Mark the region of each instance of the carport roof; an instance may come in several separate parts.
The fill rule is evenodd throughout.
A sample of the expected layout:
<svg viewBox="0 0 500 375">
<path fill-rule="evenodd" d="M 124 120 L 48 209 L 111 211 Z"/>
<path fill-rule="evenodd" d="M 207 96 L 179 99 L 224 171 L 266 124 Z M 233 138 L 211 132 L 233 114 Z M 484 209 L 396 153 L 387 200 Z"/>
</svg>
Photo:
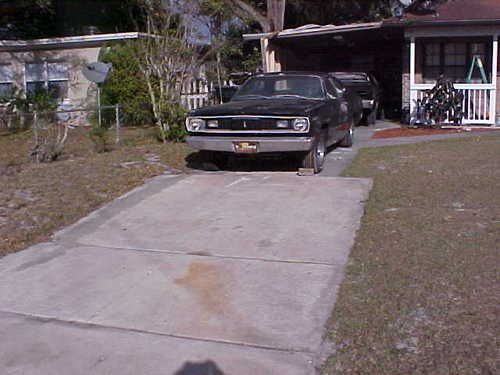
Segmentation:
<svg viewBox="0 0 500 375">
<path fill-rule="evenodd" d="M 251 34 L 244 34 L 243 37 L 246 40 L 258 40 L 262 38 L 276 38 L 280 39 L 298 37 L 305 37 L 315 35 L 336 34 L 357 31 L 376 29 L 380 29 L 382 26 L 382 22 L 374 22 L 370 23 L 360 23 L 336 26 L 338 25 L 319 25 L 311 24 L 291 29 L 287 29 L 280 32 Z"/>
<path fill-rule="evenodd" d="M 96 34 L 76 36 L 51 38 L 27 40 L 0 40 L 0 52 L 11 51 L 17 51 L 41 49 L 56 48 L 71 48 L 97 45 L 101 45 L 107 42 L 110 42 L 137 39 L 141 37 L 147 36 L 147 34 L 136 32 L 125 32 L 121 33 Z"/>
</svg>

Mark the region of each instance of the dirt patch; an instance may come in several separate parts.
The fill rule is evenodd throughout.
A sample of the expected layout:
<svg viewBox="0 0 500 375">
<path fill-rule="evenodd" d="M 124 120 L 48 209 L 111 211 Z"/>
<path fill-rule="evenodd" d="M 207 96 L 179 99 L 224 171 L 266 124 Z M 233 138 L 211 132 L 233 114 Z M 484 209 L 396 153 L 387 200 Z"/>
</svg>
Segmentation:
<svg viewBox="0 0 500 375">
<path fill-rule="evenodd" d="M 498 372 L 500 324 L 500 252 L 500 201 L 497 197 L 500 184 L 500 136 L 487 136 L 362 150 L 344 175 L 352 177 L 372 177 L 374 184 L 354 247 L 351 252 L 345 278 L 340 288 L 335 308 L 328 324 L 328 337 L 332 340 L 335 351 L 323 367 L 323 374 L 493 374 Z"/>
<path fill-rule="evenodd" d="M 453 134 L 460 133 L 481 132 L 490 131 L 494 129 L 492 129 L 465 127 L 463 129 L 449 128 L 413 128 L 402 127 L 398 128 L 393 128 L 376 131 L 372 137 L 372 139 L 384 139 L 389 138 L 408 137 L 421 136 L 441 134 Z"/>
<path fill-rule="evenodd" d="M 60 160 L 50 163 L 34 164 L 29 161 L 29 152 L 32 146 L 32 134 L 28 133 L 0 135 L 0 256 L 26 247 L 31 244 L 48 239 L 52 233 L 60 228 L 76 221 L 99 207 L 141 184 L 147 179 L 168 171 L 176 173 L 187 170 L 185 158 L 190 152 L 186 145 L 181 143 L 161 144 L 153 136 L 154 129 L 140 128 L 136 129 L 126 128 L 122 131 L 122 146 L 112 145 L 111 151 L 100 154 L 94 152 L 93 145 L 88 136 L 88 129 L 75 129 L 71 131 L 63 154 Z"/>
</svg>

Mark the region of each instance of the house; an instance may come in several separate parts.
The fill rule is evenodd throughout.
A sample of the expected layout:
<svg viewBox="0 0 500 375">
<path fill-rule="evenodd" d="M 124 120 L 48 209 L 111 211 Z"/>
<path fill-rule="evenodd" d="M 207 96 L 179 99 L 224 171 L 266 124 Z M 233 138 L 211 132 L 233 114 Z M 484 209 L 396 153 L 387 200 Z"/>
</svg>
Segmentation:
<svg viewBox="0 0 500 375">
<path fill-rule="evenodd" d="M 88 63 L 97 61 L 101 49 L 106 43 L 138 39 L 141 33 L 133 32 L 120 33 L 100 34 L 29 40 L 0 40 L 0 96 L 7 95 L 15 89 L 25 93 L 33 92 L 42 89 L 50 90 L 58 100 L 68 102 L 75 107 L 83 106 L 90 100 L 95 100 L 95 85 L 90 82 L 82 75 L 81 70 Z"/>
<path fill-rule="evenodd" d="M 498 36 L 500 32 L 500 0 L 449 0 L 436 2 L 434 8 L 411 7 L 399 16 L 377 22 L 337 26 L 333 25 L 308 25 L 275 33 L 249 34 L 244 36 L 246 40 L 260 40 L 265 71 L 297 70 L 344 71 L 367 71 L 373 73 L 382 84 L 384 95 L 383 107 L 387 117 L 401 117 L 401 111 L 414 112 L 418 98 L 423 96 L 424 91 L 432 87 L 440 74 L 454 80 L 455 88 L 463 92 L 464 123 L 493 125 L 500 123 L 500 78 L 498 62 Z"/>
</svg>

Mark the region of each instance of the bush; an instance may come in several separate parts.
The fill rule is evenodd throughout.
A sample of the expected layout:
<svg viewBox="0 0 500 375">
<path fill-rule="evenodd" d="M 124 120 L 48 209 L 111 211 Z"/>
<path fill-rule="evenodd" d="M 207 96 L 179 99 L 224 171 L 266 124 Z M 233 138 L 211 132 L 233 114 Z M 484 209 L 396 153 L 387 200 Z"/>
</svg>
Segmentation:
<svg viewBox="0 0 500 375">
<path fill-rule="evenodd" d="M 51 93 L 45 90 L 40 90 L 33 93 L 27 94 L 27 101 L 30 108 L 34 111 L 42 112 L 55 111 L 57 108 L 57 100 L 53 97 Z"/>
<path fill-rule="evenodd" d="M 100 60 L 113 65 L 107 80 L 103 86 L 101 99 L 103 105 L 111 105 L 120 104 L 121 108 L 121 119 L 125 125 L 141 125 L 154 123 L 152 108 L 150 103 L 150 99 L 145 81 L 140 73 L 136 58 L 135 44 L 132 42 L 124 42 L 105 47 L 101 51 Z"/>
<path fill-rule="evenodd" d="M 169 125 L 170 129 L 163 134 L 165 139 L 170 141 L 179 142 L 183 142 L 186 135 L 184 124 L 186 114 L 185 110 L 182 106 L 178 105 L 170 105 L 168 111 L 162 115 L 165 120 Z M 163 138 L 160 130 L 159 137 L 161 141 Z"/>
<path fill-rule="evenodd" d="M 6 124 L 7 129 L 12 132 L 21 131 L 31 128 L 33 121 L 33 117 L 32 113 L 35 111 L 40 112 L 50 112 L 56 110 L 57 106 L 57 102 L 50 93 L 44 90 L 41 90 L 25 95 L 23 91 L 14 89 L 9 96 L 0 97 L 0 103 L 4 108 L 5 112 L 8 116 L 0 120 L 1 121 Z M 42 117 L 51 117 L 51 115 L 44 114 Z"/>
<path fill-rule="evenodd" d="M 94 125 L 91 129 L 89 133 L 89 137 L 94 144 L 95 152 L 101 153 L 109 151 L 109 145 L 108 129 Z"/>
</svg>

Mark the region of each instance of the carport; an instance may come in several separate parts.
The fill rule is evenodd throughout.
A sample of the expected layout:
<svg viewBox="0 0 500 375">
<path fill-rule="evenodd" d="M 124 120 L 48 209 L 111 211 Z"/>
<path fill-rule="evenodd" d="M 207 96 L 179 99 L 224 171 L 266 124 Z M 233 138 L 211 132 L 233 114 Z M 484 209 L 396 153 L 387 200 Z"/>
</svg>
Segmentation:
<svg viewBox="0 0 500 375">
<path fill-rule="evenodd" d="M 386 117 L 393 118 L 399 118 L 402 105 L 402 89 L 401 80 L 403 64 L 404 31 L 400 28 L 383 26 L 380 22 L 338 26 L 330 25 L 323 26 L 308 25 L 293 29 L 289 29 L 278 33 L 250 34 L 244 36 L 246 40 L 260 40 L 263 53 L 263 62 L 264 70 L 269 72 L 297 70 L 302 71 L 362 71 L 372 73 L 380 82 L 383 92 L 382 106 Z"/>
</svg>

